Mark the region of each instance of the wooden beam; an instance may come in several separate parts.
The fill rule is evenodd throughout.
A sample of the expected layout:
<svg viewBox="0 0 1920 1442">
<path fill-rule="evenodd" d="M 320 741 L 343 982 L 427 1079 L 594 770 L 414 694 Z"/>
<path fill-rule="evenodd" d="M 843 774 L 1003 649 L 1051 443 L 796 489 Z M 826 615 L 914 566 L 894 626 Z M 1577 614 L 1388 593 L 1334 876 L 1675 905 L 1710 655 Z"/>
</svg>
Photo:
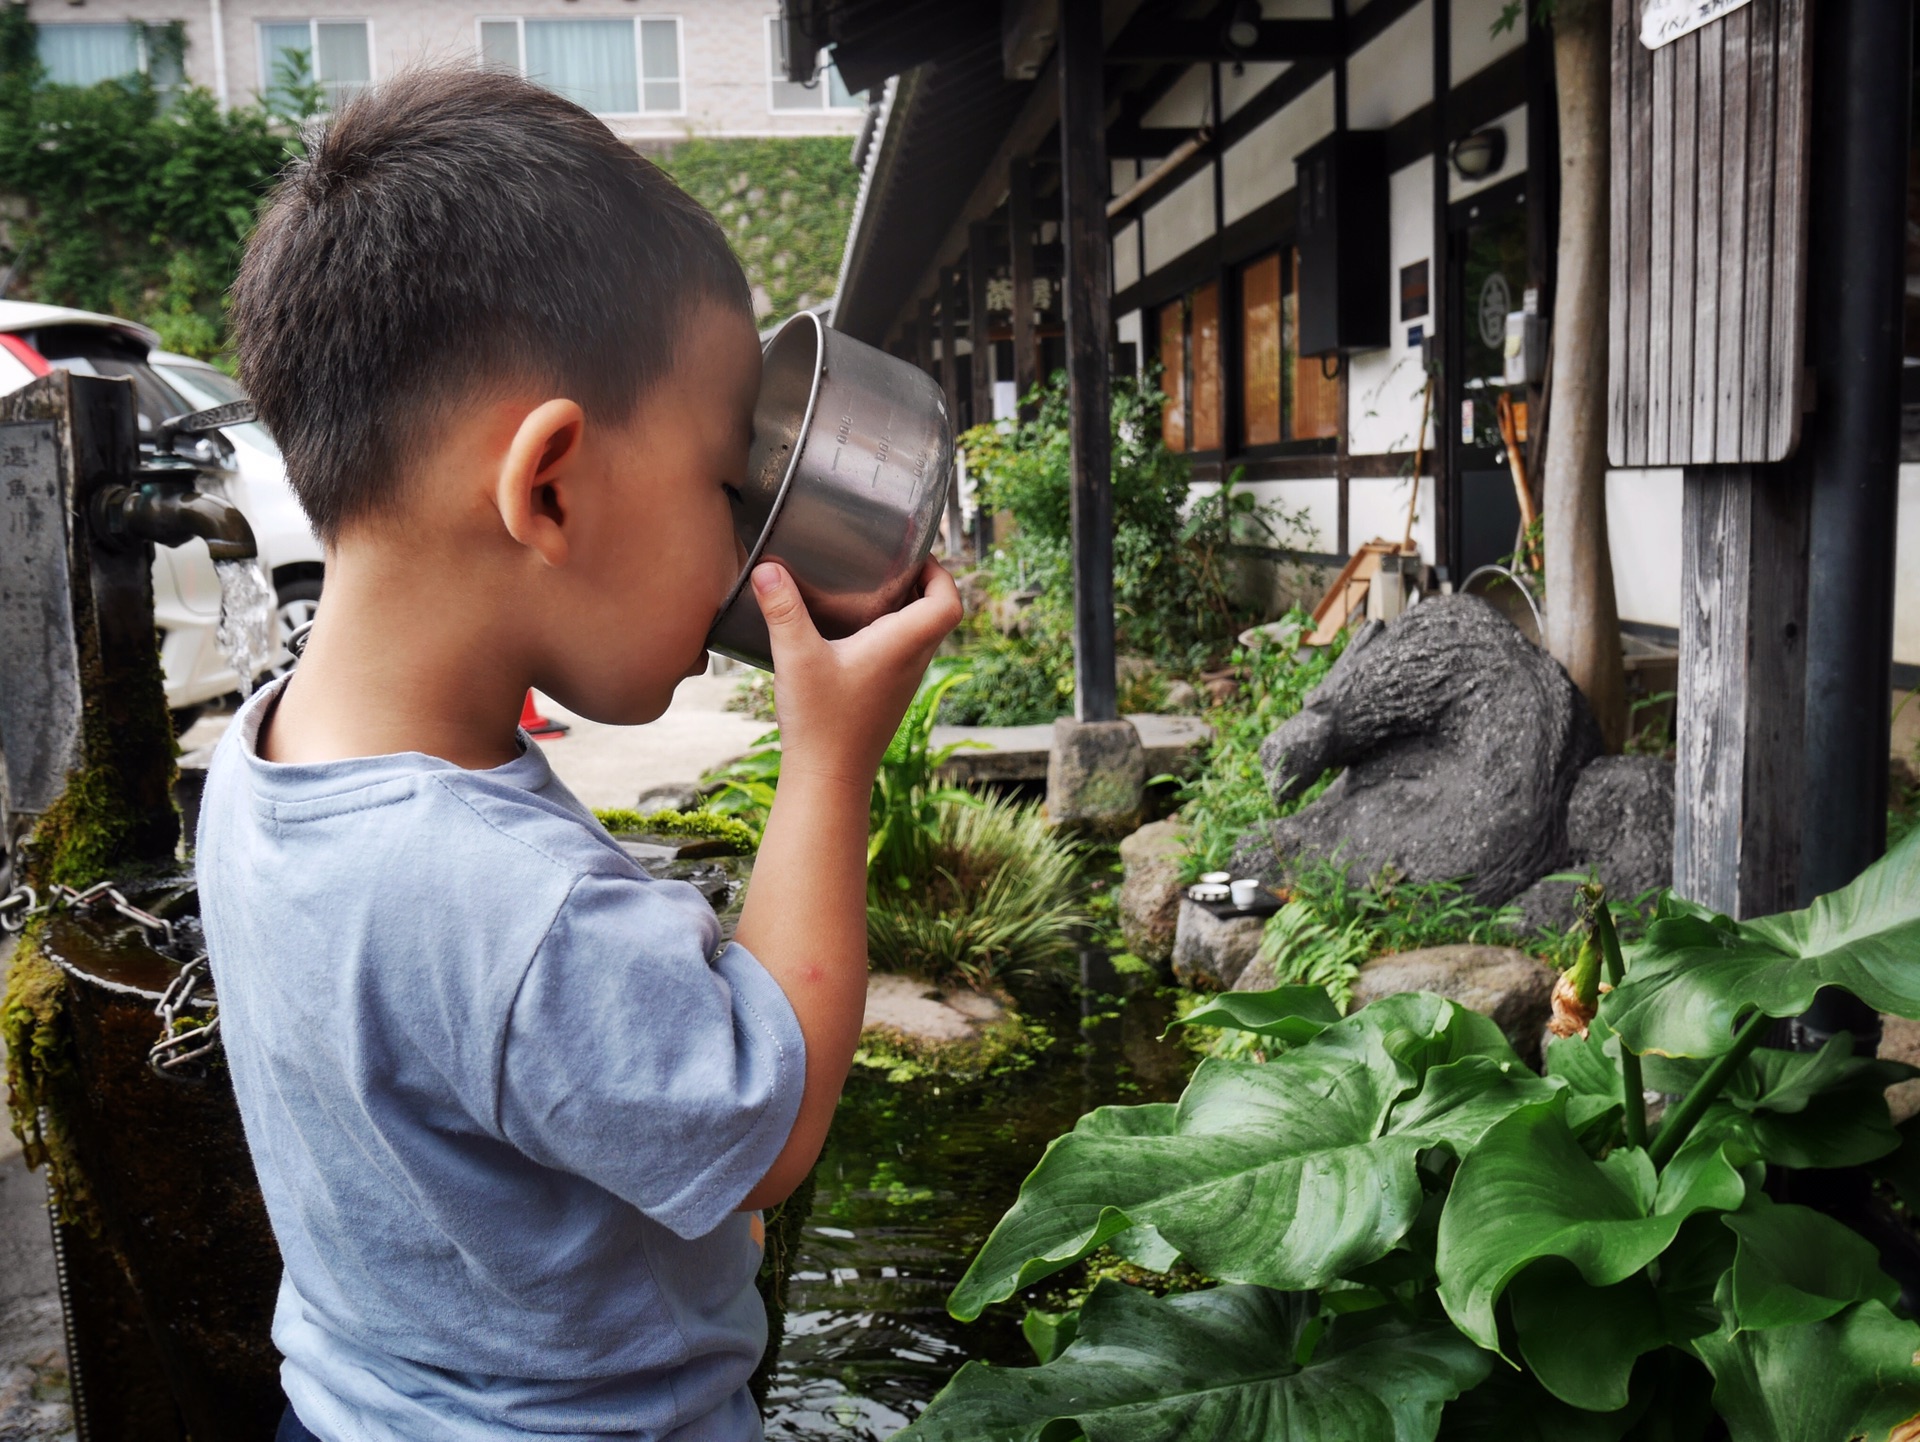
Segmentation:
<svg viewBox="0 0 1920 1442">
<path fill-rule="evenodd" d="M 959 429 L 960 407 L 958 388 L 956 305 L 957 298 L 952 269 L 943 267 L 940 275 L 938 299 L 940 342 L 939 370 L 950 426 Z M 963 533 L 957 464 L 950 470 L 947 503 L 947 554 L 956 559 L 961 553 Z"/>
<path fill-rule="evenodd" d="M 1684 474 L 1682 523 L 1682 598 L 1676 728 L 1674 890 L 1681 896 L 1741 919 L 1797 906 L 1804 754 L 1809 506 L 1807 484 L 1794 465 L 1690 467 Z"/>
<path fill-rule="evenodd" d="M 991 378 L 992 374 L 992 344 L 989 338 L 987 293 L 993 228 L 984 221 L 975 221 L 968 228 L 969 245 L 966 254 L 969 294 L 969 322 L 971 390 L 971 425 L 984 425 L 992 420 Z M 983 507 L 977 512 L 976 551 L 978 558 L 984 560 L 991 550 L 993 539 L 992 515 Z"/>
<path fill-rule="evenodd" d="M 1101 0 L 1062 0 L 1058 50 L 1067 373 L 1069 378 L 1070 497 L 1075 589 L 1075 715 L 1081 722 L 1117 720 L 1114 622 L 1109 349 L 1110 249 L 1105 209 L 1110 177 L 1105 149 L 1101 14 Z"/>
<path fill-rule="evenodd" d="M 1031 169 L 1027 157 L 1017 156 L 1010 161 L 1008 169 L 1008 221 L 1012 300 L 1011 304 L 1015 382 L 1021 420 L 1030 419 L 1034 409 L 1027 400 L 1038 381 L 1038 343 L 1033 322 L 1033 205 Z"/>
<path fill-rule="evenodd" d="M 1256 40 L 1244 47 L 1229 46 L 1224 26 L 1207 21 L 1153 20 L 1134 24 L 1116 38 L 1106 57 L 1109 64 L 1148 62 L 1201 63 L 1296 61 L 1302 59 L 1331 57 L 1339 53 L 1339 38 L 1335 22 L 1322 20 L 1260 20 Z"/>
</svg>

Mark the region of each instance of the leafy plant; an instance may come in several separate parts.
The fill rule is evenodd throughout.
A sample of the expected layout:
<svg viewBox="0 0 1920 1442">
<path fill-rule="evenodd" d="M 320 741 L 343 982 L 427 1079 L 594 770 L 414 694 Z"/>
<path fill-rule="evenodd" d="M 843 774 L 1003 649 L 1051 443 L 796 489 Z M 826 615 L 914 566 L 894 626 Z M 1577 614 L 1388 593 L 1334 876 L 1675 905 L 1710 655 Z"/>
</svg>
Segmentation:
<svg viewBox="0 0 1920 1442">
<path fill-rule="evenodd" d="M 1180 789 L 1180 809 L 1187 848 L 1182 879 L 1189 882 L 1203 872 L 1225 868 L 1239 839 L 1261 822 L 1272 820 L 1317 798 L 1325 785 L 1316 785 L 1283 808 L 1270 800 L 1258 749 L 1272 731 L 1300 710 L 1307 696 L 1324 679 L 1346 644 L 1343 632 L 1329 646 L 1303 651 L 1276 642 L 1233 653 L 1235 667 L 1242 679 L 1235 698 L 1207 713 L 1216 734 L 1202 766 Z M 1312 630 L 1311 618 L 1298 608 L 1282 620 L 1303 635 Z"/>
<path fill-rule="evenodd" d="M 905 892 L 932 879 L 945 807 L 973 804 L 965 790 L 939 784 L 937 773 L 955 753 L 973 743 L 961 742 L 935 748 L 930 739 L 941 700 L 966 674 L 952 659 L 940 659 L 929 668 L 880 762 L 872 792 L 868 858 L 870 890 Z"/>
<path fill-rule="evenodd" d="M 1319 987 L 1221 996 L 1185 1020 L 1258 1035 L 1270 1061 L 1204 1060 L 1179 1103 L 1097 1109 L 1051 1146 L 954 1291 L 949 1310 L 966 1319 L 1106 1245 L 1148 1267 L 1184 1260 L 1220 1285 L 1164 1302 L 1103 1282 L 1076 1317 L 1051 1318 L 1043 1366 L 1026 1370 L 969 1363 L 902 1438 L 1133 1442 L 1205 1435 L 1343 1442 L 1422 1442 L 1435 1438 L 1731 1438 L 1735 1442 L 1910 1438 L 1920 1422 L 1920 1326 L 1892 1311 L 1898 1296 L 1872 1245 L 1830 1216 L 1769 1198 L 1767 1169 L 1860 1167 L 1913 1171 L 1883 1092 L 1913 1069 L 1849 1055 L 1846 1037 L 1811 1055 L 1760 1048 L 1769 1019 L 1800 1013 L 1822 985 L 1841 985 L 1879 1009 L 1920 1016 L 1920 841 L 1910 838 L 1849 886 L 1800 912 L 1743 924 L 1669 897 L 1627 961 L 1603 899 L 1592 912 L 1588 949 L 1555 1003 L 1564 1023 L 1539 1077 L 1525 1070 L 1492 1022 L 1431 994 L 1389 997 L 1343 1019 Z M 1645 1086 L 1685 1092 L 1654 1126 L 1644 1113 Z"/>
<path fill-rule="evenodd" d="M 891 894 L 877 893 L 868 917 L 869 953 L 880 969 L 924 976 L 937 982 L 956 978 L 979 989 L 1014 973 L 1039 971 L 1068 962 L 1090 917 L 1081 900 L 1080 857 L 1072 844 L 1052 832 L 1037 808 L 1004 797 L 975 801 L 937 800 L 929 842 L 929 873 L 921 882 Z"/>
</svg>

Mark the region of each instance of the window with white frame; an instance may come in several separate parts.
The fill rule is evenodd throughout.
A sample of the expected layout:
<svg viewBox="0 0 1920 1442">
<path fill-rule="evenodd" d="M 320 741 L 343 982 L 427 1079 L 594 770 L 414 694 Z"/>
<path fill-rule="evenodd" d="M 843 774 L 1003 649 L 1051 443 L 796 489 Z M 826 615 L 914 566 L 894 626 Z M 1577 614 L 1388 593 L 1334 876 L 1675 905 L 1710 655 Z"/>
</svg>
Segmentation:
<svg viewBox="0 0 1920 1442">
<path fill-rule="evenodd" d="M 677 114 L 685 110 L 681 25 L 678 17 L 612 18 L 501 18 L 484 18 L 477 23 L 480 57 L 483 65 L 524 75 L 600 115 Z"/>
<path fill-rule="evenodd" d="M 292 110 L 297 88 L 318 83 L 326 109 L 335 109 L 372 82 L 369 22 L 362 20 L 311 20 L 259 22 L 258 27 L 261 61 L 260 91 L 270 104 L 282 110 Z"/>
<path fill-rule="evenodd" d="M 166 45 L 164 35 L 149 34 L 149 27 L 138 22 L 90 23 L 50 22 L 35 25 L 36 52 L 48 83 L 85 86 L 144 73 L 150 75 L 157 87 L 168 88 L 181 84 L 179 44 Z"/>
<path fill-rule="evenodd" d="M 820 51 L 815 81 L 802 85 L 787 78 L 786 39 L 785 29 L 778 14 L 766 17 L 770 96 L 770 110 L 780 112 L 862 109 L 867 103 L 866 92 L 849 92 L 836 66 L 831 63 L 827 50 Z"/>
</svg>

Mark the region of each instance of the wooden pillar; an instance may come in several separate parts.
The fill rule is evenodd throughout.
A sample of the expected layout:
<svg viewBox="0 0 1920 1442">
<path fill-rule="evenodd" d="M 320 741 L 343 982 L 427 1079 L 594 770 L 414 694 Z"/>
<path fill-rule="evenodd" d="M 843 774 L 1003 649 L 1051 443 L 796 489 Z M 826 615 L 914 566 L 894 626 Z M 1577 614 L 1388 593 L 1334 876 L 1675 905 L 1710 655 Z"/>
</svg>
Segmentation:
<svg viewBox="0 0 1920 1442">
<path fill-rule="evenodd" d="M 1020 419 L 1030 419 L 1036 410 L 1026 399 L 1039 381 L 1037 341 L 1033 319 L 1033 209 L 1031 167 L 1027 156 L 1014 156 L 1009 163 L 1008 218 L 1010 269 L 1012 284 L 1012 322 L 1015 380 Z"/>
<path fill-rule="evenodd" d="M 983 221 L 970 224 L 968 253 L 969 319 L 972 425 L 986 425 L 992 422 L 992 343 L 989 337 L 987 290 L 991 257 L 991 227 Z M 985 507 L 977 510 L 975 540 L 977 558 L 985 560 L 993 545 L 993 518 Z"/>
<path fill-rule="evenodd" d="M 938 281 L 940 344 L 939 371 L 950 423 L 958 430 L 960 414 L 957 365 L 955 312 L 956 296 L 951 267 L 941 265 Z M 947 553 L 952 559 L 960 556 L 963 540 L 958 464 L 950 471 L 947 504 Z"/>
<path fill-rule="evenodd" d="M 935 362 L 933 354 L 933 338 L 935 330 L 934 308 L 935 302 L 932 296 L 920 298 L 912 340 L 914 363 L 921 369 L 931 375 L 935 370 Z"/>
<path fill-rule="evenodd" d="M 1066 363 L 1069 380 L 1069 424 L 1075 616 L 1076 717 L 1083 722 L 1117 719 L 1114 624 L 1109 351 L 1110 249 L 1105 210 L 1109 180 L 1104 128 L 1102 9 L 1099 0 L 1062 0 L 1058 41 L 1061 107 L 1062 220 L 1065 260 Z"/>
<path fill-rule="evenodd" d="M 1431 50 L 1433 98 L 1432 107 L 1432 252 L 1429 269 L 1429 332 L 1439 373 L 1435 380 L 1434 408 L 1435 444 L 1431 452 L 1434 482 L 1435 530 L 1435 563 L 1449 567 L 1456 585 L 1465 578 L 1458 571 L 1454 535 L 1458 525 L 1451 485 L 1453 452 L 1458 429 L 1460 391 L 1445 358 L 1454 352 L 1452 336 L 1463 310 L 1453 289 L 1449 257 L 1448 98 L 1450 87 L 1450 0 L 1432 0 Z"/>
<path fill-rule="evenodd" d="M 1685 471 L 1682 519 L 1682 577 L 1675 789 L 1674 890 L 1680 895 L 1738 919 L 1767 914 L 1797 905 L 1805 723 L 1808 490 L 1799 465 L 1701 466 Z"/>
</svg>

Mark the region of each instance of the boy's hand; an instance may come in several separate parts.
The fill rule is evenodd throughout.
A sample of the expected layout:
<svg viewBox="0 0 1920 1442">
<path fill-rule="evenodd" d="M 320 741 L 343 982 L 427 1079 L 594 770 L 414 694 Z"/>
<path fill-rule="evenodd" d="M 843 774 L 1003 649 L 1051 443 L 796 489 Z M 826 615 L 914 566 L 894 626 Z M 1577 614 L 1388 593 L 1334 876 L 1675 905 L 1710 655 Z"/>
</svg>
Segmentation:
<svg viewBox="0 0 1920 1442">
<path fill-rule="evenodd" d="M 943 566 L 929 557 L 918 578 L 921 595 L 899 611 L 881 617 L 851 636 L 834 642 L 819 636 L 791 574 L 776 562 L 762 562 L 751 577 L 757 601 L 767 622 L 777 677 L 776 706 L 783 751 L 783 774 L 793 768 L 858 785 L 863 795 L 939 644 L 961 620 L 962 608 L 955 585 Z"/>
</svg>

